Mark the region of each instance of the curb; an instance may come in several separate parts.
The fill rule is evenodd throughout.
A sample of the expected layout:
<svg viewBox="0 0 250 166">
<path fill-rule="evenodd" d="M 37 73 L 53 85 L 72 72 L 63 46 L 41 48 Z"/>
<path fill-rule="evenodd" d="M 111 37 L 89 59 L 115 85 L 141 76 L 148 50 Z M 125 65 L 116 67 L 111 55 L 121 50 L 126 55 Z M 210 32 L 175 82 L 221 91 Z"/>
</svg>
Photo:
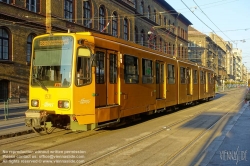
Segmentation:
<svg viewBox="0 0 250 166">
<path fill-rule="evenodd" d="M 28 134 L 33 133 L 35 132 L 31 129 L 23 131 L 22 131 L 11 133 L 6 134 L 2 135 L 0 135 L 0 140 L 8 138 L 15 137 Z"/>
</svg>

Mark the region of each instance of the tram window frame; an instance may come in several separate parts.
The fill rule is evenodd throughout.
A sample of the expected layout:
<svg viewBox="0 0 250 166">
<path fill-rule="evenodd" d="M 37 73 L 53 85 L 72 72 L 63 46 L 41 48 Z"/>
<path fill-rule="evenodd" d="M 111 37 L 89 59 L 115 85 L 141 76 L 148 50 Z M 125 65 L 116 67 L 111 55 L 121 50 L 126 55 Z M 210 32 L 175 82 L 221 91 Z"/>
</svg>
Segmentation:
<svg viewBox="0 0 250 166">
<path fill-rule="evenodd" d="M 207 73 L 208 79 L 209 84 L 211 84 L 211 76 L 210 72 Z"/>
<path fill-rule="evenodd" d="M 152 84 L 153 82 L 153 61 L 151 60 L 142 58 L 142 83 L 145 84 Z"/>
<path fill-rule="evenodd" d="M 105 64 L 105 52 L 100 51 L 96 51 L 96 84 L 104 84 L 105 82 L 105 70 L 106 72 L 105 67 L 106 67 Z"/>
<path fill-rule="evenodd" d="M 186 76 L 187 72 L 186 74 L 187 71 L 185 67 L 180 67 L 180 83 L 182 84 L 186 84 Z"/>
<path fill-rule="evenodd" d="M 124 79 L 125 83 L 130 84 L 138 84 L 139 82 L 139 61 L 138 57 L 133 56 L 129 55 L 126 55 L 125 53 L 124 58 Z"/>
<path fill-rule="evenodd" d="M 160 63 L 156 61 L 155 63 L 156 77 L 156 84 L 163 84 L 164 82 L 164 64 Z M 158 72 L 160 73 L 157 73 Z"/>
<path fill-rule="evenodd" d="M 160 63 L 160 68 L 161 74 L 160 72 L 161 76 L 160 79 L 161 77 L 160 83 L 163 84 L 164 82 L 164 64 Z"/>
<path fill-rule="evenodd" d="M 78 47 L 77 53 L 76 68 L 76 77 L 75 82 L 76 86 L 83 86 L 88 85 L 92 83 L 92 77 L 91 72 L 92 74 L 91 68 L 91 64 L 90 59 L 91 51 L 89 55 L 90 56 L 84 55 L 79 55 L 81 49 L 86 49 L 88 48 L 81 47 L 79 49 Z"/>
<path fill-rule="evenodd" d="M 205 78 L 204 80 L 205 76 L 205 72 L 204 71 L 200 71 L 200 84 L 204 84 L 205 82 Z"/>
<path fill-rule="evenodd" d="M 109 83 L 112 84 L 116 84 L 117 82 L 117 54 L 114 54 L 110 53 L 109 56 Z"/>
<path fill-rule="evenodd" d="M 198 71 L 197 70 L 193 70 L 193 82 L 194 84 L 198 84 Z"/>
<path fill-rule="evenodd" d="M 168 70 L 167 74 L 168 72 L 168 78 L 167 76 L 168 80 L 168 84 L 175 84 L 175 66 L 172 64 L 168 64 Z"/>
</svg>

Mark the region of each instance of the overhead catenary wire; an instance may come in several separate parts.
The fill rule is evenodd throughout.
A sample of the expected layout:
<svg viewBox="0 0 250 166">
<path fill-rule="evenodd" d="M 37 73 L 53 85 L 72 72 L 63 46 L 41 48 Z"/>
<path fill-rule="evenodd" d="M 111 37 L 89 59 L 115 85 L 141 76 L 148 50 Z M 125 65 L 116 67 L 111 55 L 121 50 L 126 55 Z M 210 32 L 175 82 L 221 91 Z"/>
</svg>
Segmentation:
<svg viewBox="0 0 250 166">
<path fill-rule="evenodd" d="M 196 2 L 197 1 L 193 0 L 194 2 L 201 11 L 213 24 L 214 25 L 220 30 L 220 32 L 224 34 L 228 39 L 230 39 L 231 43 L 233 41 L 218 27 L 207 15 L 200 7 Z"/>
</svg>

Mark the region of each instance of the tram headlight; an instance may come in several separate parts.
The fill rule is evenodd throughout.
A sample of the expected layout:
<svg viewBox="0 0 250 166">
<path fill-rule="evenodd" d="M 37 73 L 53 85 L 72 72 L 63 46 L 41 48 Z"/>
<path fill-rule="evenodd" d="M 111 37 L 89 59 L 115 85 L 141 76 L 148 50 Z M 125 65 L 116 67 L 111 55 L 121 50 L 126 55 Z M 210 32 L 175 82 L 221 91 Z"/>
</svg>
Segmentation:
<svg viewBox="0 0 250 166">
<path fill-rule="evenodd" d="M 58 108 L 69 108 L 70 106 L 70 105 L 69 101 L 61 100 L 59 100 L 58 103 Z"/>
<path fill-rule="evenodd" d="M 34 107 L 38 107 L 39 105 L 39 100 L 31 100 L 31 106 Z"/>
</svg>

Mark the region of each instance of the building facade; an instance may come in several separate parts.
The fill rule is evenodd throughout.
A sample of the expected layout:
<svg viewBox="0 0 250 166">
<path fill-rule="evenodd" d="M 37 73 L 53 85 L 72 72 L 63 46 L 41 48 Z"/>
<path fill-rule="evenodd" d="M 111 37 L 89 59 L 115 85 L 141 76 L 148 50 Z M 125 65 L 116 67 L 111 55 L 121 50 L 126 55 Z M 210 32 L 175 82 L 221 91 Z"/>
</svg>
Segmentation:
<svg viewBox="0 0 250 166">
<path fill-rule="evenodd" d="M 188 40 L 189 38 L 188 51 L 188 59 L 193 62 L 197 63 L 212 69 L 214 70 L 218 80 L 220 78 L 219 67 L 219 50 L 220 48 L 213 39 L 209 36 L 200 32 L 194 28 L 190 26 L 189 25 L 189 29 L 188 36 L 189 34 Z"/>
<path fill-rule="evenodd" d="M 235 48 L 234 47 L 233 52 L 235 59 L 235 70 L 236 78 L 235 76 L 236 81 L 242 81 L 242 50 L 238 49 L 239 48 Z"/>
<path fill-rule="evenodd" d="M 29 94 L 28 89 L 28 84 L 32 41 L 35 36 L 46 33 L 63 32 L 91 31 L 103 33 L 127 40 L 160 51 L 167 56 L 173 56 L 187 59 L 188 41 L 188 27 L 192 23 L 173 8 L 164 0 L 72 0 L 5 0 L 0 0 L 0 93 L 0 102 L 9 98 L 13 99 L 28 98 Z"/>
<path fill-rule="evenodd" d="M 216 34 L 212 33 L 208 35 L 202 33 L 197 30 L 191 26 L 189 26 L 188 37 L 189 41 L 188 48 L 188 59 L 194 62 L 210 68 L 214 70 L 216 74 L 217 82 L 218 85 L 224 85 L 225 82 L 236 82 L 238 83 L 243 82 L 247 82 L 247 69 L 243 69 L 242 60 L 242 51 L 237 48 L 233 48 L 233 43 L 226 41 L 222 38 Z"/>
</svg>

